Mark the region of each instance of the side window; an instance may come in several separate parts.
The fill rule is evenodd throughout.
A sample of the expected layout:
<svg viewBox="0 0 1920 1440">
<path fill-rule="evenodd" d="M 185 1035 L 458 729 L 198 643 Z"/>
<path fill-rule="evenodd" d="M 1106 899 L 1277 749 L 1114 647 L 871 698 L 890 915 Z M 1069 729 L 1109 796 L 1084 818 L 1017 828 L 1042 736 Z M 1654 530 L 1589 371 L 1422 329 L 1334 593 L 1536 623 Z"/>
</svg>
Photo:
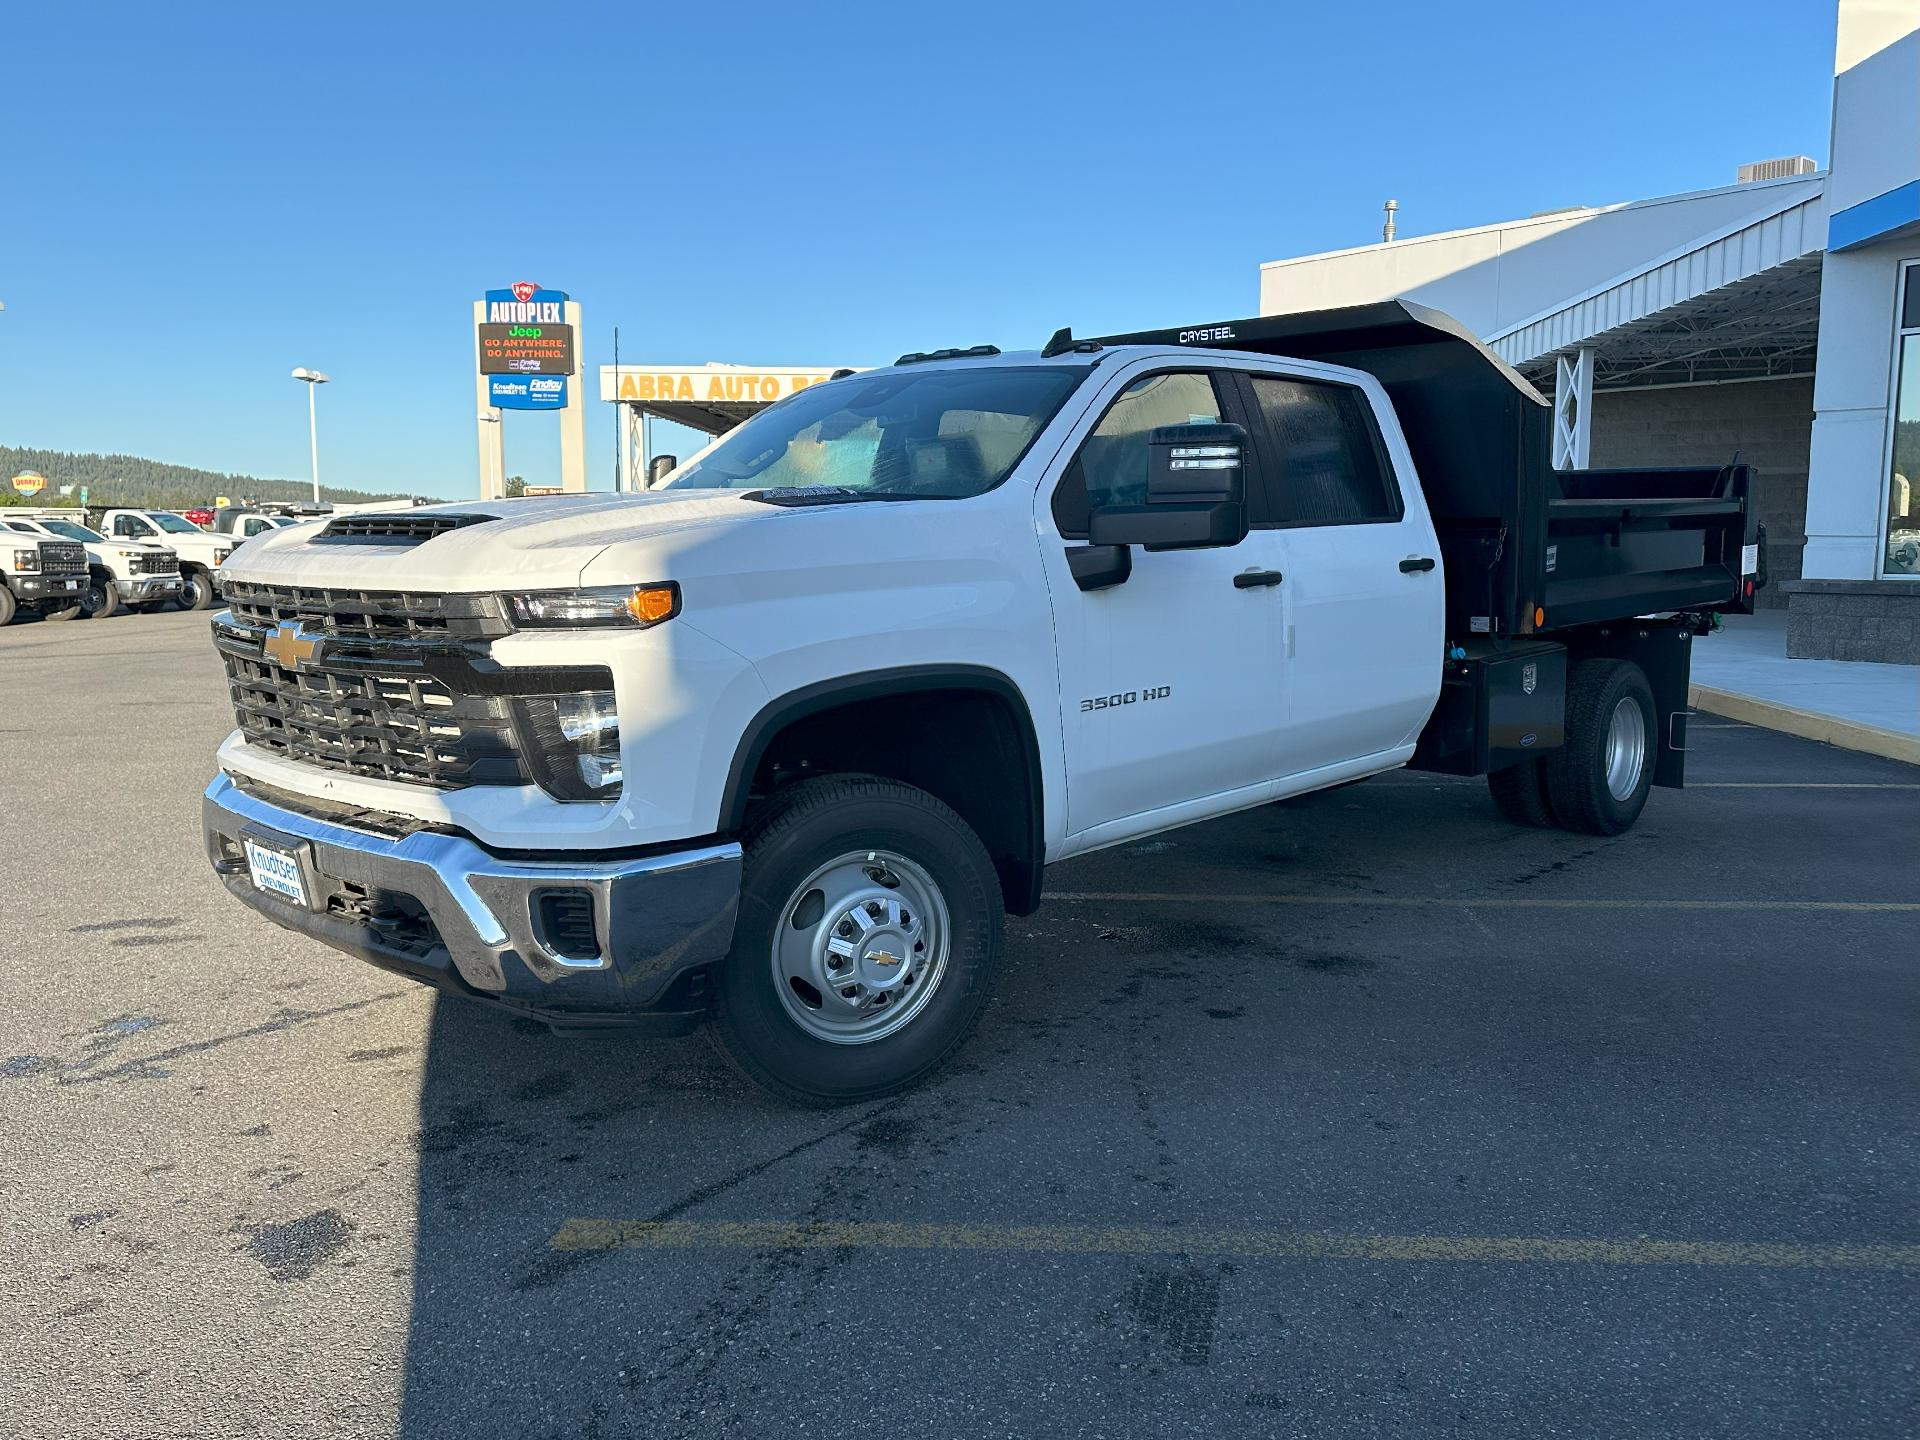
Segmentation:
<svg viewBox="0 0 1920 1440">
<path fill-rule="evenodd" d="M 1268 376 L 1252 376 L 1252 391 L 1271 438 L 1268 490 L 1274 525 L 1303 526 L 1396 521 L 1404 511 L 1396 486 L 1392 483 L 1365 394 L 1352 386 Z"/>
<path fill-rule="evenodd" d="M 1085 441 L 1054 494 L 1052 505 L 1056 526 L 1064 537 L 1085 537 L 1090 510 L 1104 506 L 1145 503 L 1149 433 L 1158 426 L 1218 422 L 1224 416 L 1213 378 L 1203 372 L 1170 372 L 1145 376 L 1123 390 Z"/>
<path fill-rule="evenodd" d="M 138 539 L 153 534 L 152 528 L 139 518 L 132 516 L 120 516 L 115 519 L 114 533 L 117 537 Z"/>
</svg>

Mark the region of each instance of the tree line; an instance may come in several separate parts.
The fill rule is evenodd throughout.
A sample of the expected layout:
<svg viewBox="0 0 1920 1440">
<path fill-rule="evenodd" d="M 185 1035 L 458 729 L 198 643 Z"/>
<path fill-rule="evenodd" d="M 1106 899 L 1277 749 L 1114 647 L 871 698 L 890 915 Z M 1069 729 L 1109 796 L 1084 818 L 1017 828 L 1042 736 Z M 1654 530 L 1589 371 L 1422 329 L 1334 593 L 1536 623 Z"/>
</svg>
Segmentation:
<svg viewBox="0 0 1920 1440">
<path fill-rule="evenodd" d="M 238 499 L 298 501 L 311 499 L 311 482 L 224 473 L 126 455 L 58 451 L 0 445 L 0 504 L 58 505 L 79 503 L 79 487 L 87 487 L 89 504 L 168 509 L 207 505 L 220 495 Z M 352 503 L 402 497 L 399 491 L 362 491 L 322 485 L 323 500 Z M 13 476 L 28 469 L 46 477 L 47 487 L 31 500 L 17 495 L 10 482 Z M 62 486 L 74 486 L 71 497 L 60 494 Z"/>
</svg>

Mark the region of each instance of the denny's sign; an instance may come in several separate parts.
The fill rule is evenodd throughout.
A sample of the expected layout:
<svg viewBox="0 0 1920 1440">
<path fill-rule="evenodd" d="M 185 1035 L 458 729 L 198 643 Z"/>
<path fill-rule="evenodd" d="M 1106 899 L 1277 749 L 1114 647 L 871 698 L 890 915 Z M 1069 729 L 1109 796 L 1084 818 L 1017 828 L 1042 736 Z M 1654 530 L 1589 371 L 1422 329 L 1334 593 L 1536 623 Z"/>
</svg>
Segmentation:
<svg viewBox="0 0 1920 1440">
<path fill-rule="evenodd" d="M 833 377 L 835 369 L 772 367 L 755 369 L 715 366 L 681 369 L 620 365 L 601 369 L 601 398 L 608 401 L 743 405 L 766 405 Z"/>
</svg>

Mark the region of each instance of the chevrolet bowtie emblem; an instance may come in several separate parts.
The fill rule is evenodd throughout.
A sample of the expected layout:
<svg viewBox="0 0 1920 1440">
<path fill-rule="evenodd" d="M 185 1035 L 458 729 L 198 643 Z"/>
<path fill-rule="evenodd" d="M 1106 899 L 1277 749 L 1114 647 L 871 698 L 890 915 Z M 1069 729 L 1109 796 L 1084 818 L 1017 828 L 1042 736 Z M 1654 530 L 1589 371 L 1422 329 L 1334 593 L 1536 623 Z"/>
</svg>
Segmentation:
<svg viewBox="0 0 1920 1440">
<path fill-rule="evenodd" d="M 870 953 L 869 957 L 876 965 L 887 967 L 898 965 L 902 961 L 900 957 L 884 951 L 877 950 Z"/>
<path fill-rule="evenodd" d="M 300 663 L 312 660 L 320 649 L 320 640 L 307 634 L 298 622 L 281 622 L 263 643 L 263 653 L 282 669 L 295 670 Z"/>
</svg>

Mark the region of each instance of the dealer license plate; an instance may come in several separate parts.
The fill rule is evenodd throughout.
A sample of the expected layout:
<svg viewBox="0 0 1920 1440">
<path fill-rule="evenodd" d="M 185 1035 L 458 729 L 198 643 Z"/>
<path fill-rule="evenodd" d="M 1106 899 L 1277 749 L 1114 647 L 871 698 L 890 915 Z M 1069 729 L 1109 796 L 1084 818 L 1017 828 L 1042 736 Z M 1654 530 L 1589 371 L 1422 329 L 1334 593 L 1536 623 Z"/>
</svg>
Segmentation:
<svg viewBox="0 0 1920 1440">
<path fill-rule="evenodd" d="M 243 843 L 252 880 L 257 889 L 292 901 L 304 907 L 308 903 L 298 862 L 295 856 L 248 839 Z"/>
</svg>

